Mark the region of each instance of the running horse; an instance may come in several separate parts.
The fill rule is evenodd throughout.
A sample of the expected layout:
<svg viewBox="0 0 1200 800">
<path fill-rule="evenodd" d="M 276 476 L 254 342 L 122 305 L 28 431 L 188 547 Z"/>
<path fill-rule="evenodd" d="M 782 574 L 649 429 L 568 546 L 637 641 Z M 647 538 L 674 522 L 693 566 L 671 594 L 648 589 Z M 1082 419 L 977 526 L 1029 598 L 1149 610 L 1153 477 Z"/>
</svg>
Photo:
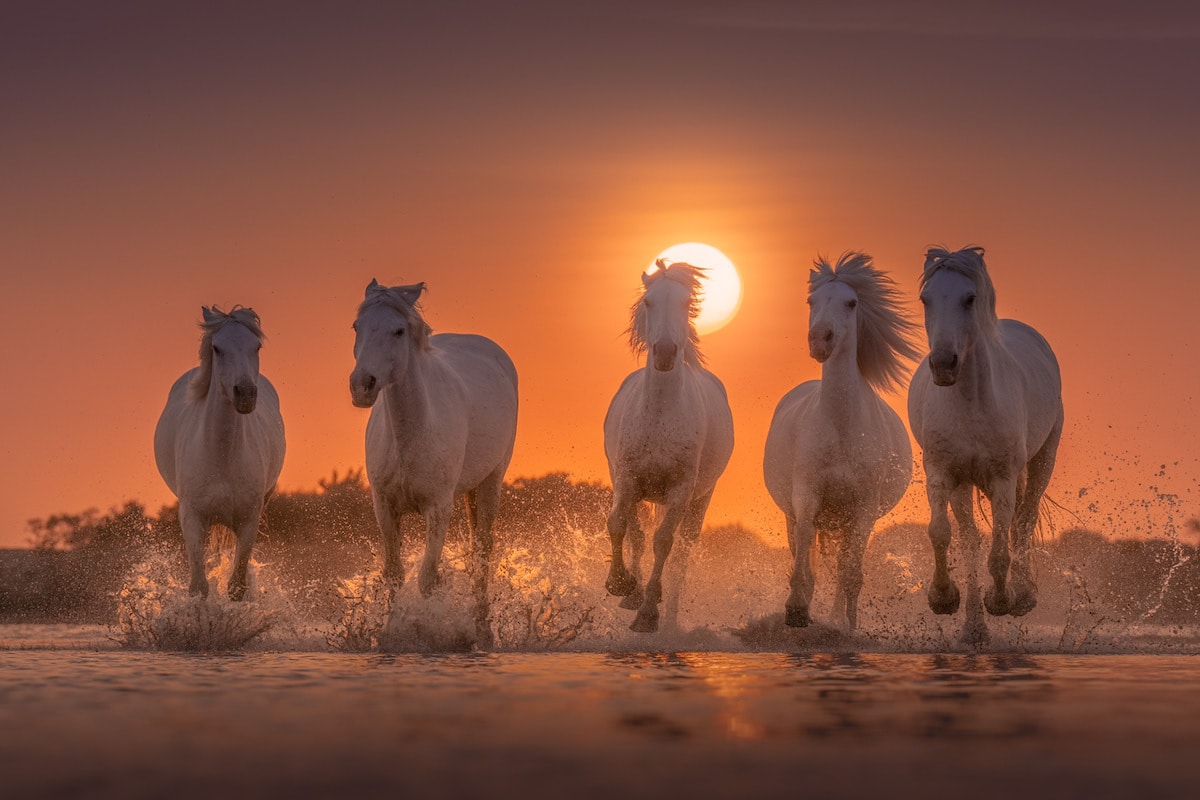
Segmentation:
<svg viewBox="0 0 1200 800">
<path fill-rule="evenodd" d="M 697 539 L 717 481 L 729 461 L 733 446 L 733 422 L 724 386 L 718 378 L 703 366 L 694 320 L 699 311 L 702 269 L 685 263 L 658 261 L 653 272 L 642 274 L 643 292 L 632 307 L 629 334 L 630 347 L 636 354 L 647 353 L 646 365 L 627 376 L 611 401 L 604 423 L 604 445 L 614 492 L 613 505 L 607 524 L 613 556 L 605 586 L 611 594 L 627 598 L 621 606 L 638 610 L 630 628 L 637 633 L 658 631 L 664 569 L 678 531 L 682 546 L 674 556 L 679 572 L 667 599 L 668 622 L 674 626 L 691 544 Z M 645 538 L 637 518 L 637 505 L 646 500 L 659 508 L 653 540 L 653 568 L 643 591 L 641 584 L 640 560 Z M 625 564 L 623 542 L 630 535 L 632 572 Z"/>
<path fill-rule="evenodd" d="M 191 577 L 189 594 L 207 597 L 209 589 L 204 560 L 204 543 L 211 526 L 221 524 L 235 532 L 237 539 L 233 570 L 227 587 L 231 600 L 243 600 L 247 589 L 247 570 L 265 500 L 274 489 L 284 461 L 285 437 L 278 396 L 270 381 L 259 372 L 259 353 L 264 338 L 258 315 L 251 309 L 235 305 L 228 314 L 215 307 L 202 307 L 200 364 L 174 382 L 154 432 L 154 452 L 159 473 L 179 501 L 179 515 Z"/>
<path fill-rule="evenodd" d="M 422 515 L 425 525 L 425 548 L 418 575 L 418 591 L 428 598 L 439 581 L 439 566 L 454 501 L 465 494 L 470 532 L 477 646 L 490 649 L 493 641 L 489 619 L 488 578 L 493 547 L 493 524 L 498 510 L 503 480 L 514 449 L 518 405 L 517 372 L 509 356 L 494 342 L 480 335 L 448 333 L 433 335 L 417 305 L 426 284 L 389 287 L 370 281 L 354 322 L 356 363 L 349 380 L 353 405 L 371 410 L 366 429 L 365 454 L 375 513 L 383 539 L 384 577 L 394 591 L 403 584 L 401 517 L 408 512 Z"/>
<path fill-rule="evenodd" d="M 912 432 L 922 450 L 931 520 L 928 528 L 936 566 L 928 592 L 929 607 L 937 614 L 954 614 L 960 606 L 960 591 L 948 574 L 947 551 L 952 535 L 947 506 L 954 511 L 968 564 L 967 602 L 963 641 L 973 644 L 985 643 L 989 636 L 980 605 L 977 571 L 981 538 L 973 513 L 975 487 L 990 501 L 992 517 L 992 541 L 987 563 L 992 582 L 981 603 L 990 615 L 1025 615 L 1037 605 L 1036 587 L 1030 565 L 1030 544 L 1038 519 L 1040 503 L 1053 472 L 1064 421 L 1060 371 L 1053 350 L 1040 333 L 1021 321 L 997 318 L 995 292 L 985 264 L 983 247 L 968 247 L 953 253 L 941 248 L 928 249 L 920 286 L 930 353 L 914 374 L 907 403 Z"/>
<path fill-rule="evenodd" d="M 912 456 L 908 434 L 899 416 L 879 395 L 880 390 L 893 390 L 908 377 L 906 362 L 915 362 L 921 356 L 912 339 L 918 327 L 904 314 L 895 282 L 875 268 L 868 254 L 847 252 L 833 265 L 818 258 L 809 276 L 809 355 L 821 365 L 821 378 L 797 385 L 780 400 L 771 422 L 764 452 L 764 477 L 769 494 L 785 514 L 788 543 L 794 560 L 785 608 L 785 624 L 803 628 L 810 623 L 810 606 L 815 584 L 811 561 L 817 532 L 833 534 L 838 554 L 836 604 L 851 631 L 857 626 L 857 601 L 863 584 L 863 555 L 876 521 L 895 506 L 911 484 Z"/>
</svg>

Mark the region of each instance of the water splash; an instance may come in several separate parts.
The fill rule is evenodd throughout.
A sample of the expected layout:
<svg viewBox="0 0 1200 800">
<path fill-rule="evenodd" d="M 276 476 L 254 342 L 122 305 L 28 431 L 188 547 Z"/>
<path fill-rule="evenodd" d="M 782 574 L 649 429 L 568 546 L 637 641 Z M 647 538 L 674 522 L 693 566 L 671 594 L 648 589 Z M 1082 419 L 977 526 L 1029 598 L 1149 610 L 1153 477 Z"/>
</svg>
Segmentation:
<svg viewBox="0 0 1200 800">
<path fill-rule="evenodd" d="M 259 565 L 251 564 L 249 601 L 232 602 L 216 591 L 218 577 L 228 575 L 232 566 L 225 560 L 211 577 L 209 598 L 190 596 L 180 580 L 176 579 L 169 558 L 153 557 L 136 565 L 117 595 L 117 620 L 114 639 L 123 647 L 131 649 L 149 649 L 170 651 L 217 652 L 240 650 L 275 627 L 283 612 L 260 599 L 254 589 Z"/>
</svg>

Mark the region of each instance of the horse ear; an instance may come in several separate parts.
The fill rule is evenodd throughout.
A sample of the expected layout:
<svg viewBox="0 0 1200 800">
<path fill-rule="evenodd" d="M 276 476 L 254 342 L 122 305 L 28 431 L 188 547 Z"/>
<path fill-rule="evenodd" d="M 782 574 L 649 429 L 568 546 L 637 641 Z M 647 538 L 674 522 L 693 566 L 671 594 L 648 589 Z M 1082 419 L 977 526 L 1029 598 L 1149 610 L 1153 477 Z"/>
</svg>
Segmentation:
<svg viewBox="0 0 1200 800">
<path fill-rule="evenodd" d="M 398 290 L 403 300 L 410 306 L 415 306 L 426 287 L 425 282 L 421 282 L 410 286 L 399 287 Z"/>
<path fill-rule="evenodd" d="M 366 296 L 370 294 L 372 290 L 377 289 L 379 285 L 376 279 L 372 278 L 371 282 L 370 282 L 366 288 Z"/>
<path fill-rule="evenodd" d="M 211 322 L 217 317 L 209 307 L 202 306 L 201 308 L 203 321 L 207 323 Z"/>
</svg>

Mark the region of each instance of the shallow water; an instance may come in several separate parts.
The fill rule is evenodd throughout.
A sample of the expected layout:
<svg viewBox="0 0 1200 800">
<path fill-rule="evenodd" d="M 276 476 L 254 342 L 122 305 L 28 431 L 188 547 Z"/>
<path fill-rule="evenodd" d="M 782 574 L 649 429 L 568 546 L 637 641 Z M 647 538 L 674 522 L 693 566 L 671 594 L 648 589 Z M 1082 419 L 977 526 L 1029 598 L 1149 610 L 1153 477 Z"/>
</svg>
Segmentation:
<svg viewBox="0 0 1200 800">
<path fill-rule="evenodd" d="M 895 796 L 1191 797 L 1200 789 L 1194 751 L 1200 739 L 1200 655 L 1012 653 L 580 652 L 425 654 L 336 653 L 305 650 L 202 654 L 133 651 L 118 648 L 104 627 L 0 626 L 0 772 L 7 797 L 206 797 L 229 790 L 240 796 L 632 797 Z"/>
</svg>

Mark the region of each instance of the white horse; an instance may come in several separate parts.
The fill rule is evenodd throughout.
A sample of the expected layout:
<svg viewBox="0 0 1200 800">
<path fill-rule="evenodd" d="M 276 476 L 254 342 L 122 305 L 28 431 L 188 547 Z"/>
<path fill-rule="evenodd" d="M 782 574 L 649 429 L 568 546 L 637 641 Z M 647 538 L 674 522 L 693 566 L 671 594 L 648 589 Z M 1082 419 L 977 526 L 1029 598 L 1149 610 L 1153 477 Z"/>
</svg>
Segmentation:
<svg viewBox="0 0 1200 800">
<path fill-rule="evenodd" d="M 809 276 L 809 355 L 822 365 L 821 379 L 801 383 L 786 394 L 776 408 L 766 440 L 763 475 L 769 493 L 785 515 L 793 566 L 785 609 L 785 624 L 799 628 L 809 625 L 814 579 L 811 561 L 816 531 L 835 533 L 838 550 L 837 602 L 851 630 L 857 626 L 857 601 L 863 582 L 862 559 L 875 522 L 902 498 L 912 478 L 912 455 L 908 434 L 898 414 L 883 401 L 876 390 L 893 390 L 908 376 L 903 360 L 915 361 L 921 356 L 912 339 L 918 326 L 902 313 L 899 293 L 892 280 L 876 269 L 867 254 L 845 253 L 833 267 L 820 258 Z"/>
<path fill-rule="evenodd" d="M 613 556 L 605 588 L 612 594 L 627 597 L 623 607 L 638 609 L 631 630 L 651 633 L 658 628 L 663 570 L 678 528 L 682 546 L 677 554 L 679 581 L 673 585 L 667 604 L 669 622 L 673 625 L 690 546 L 698 536 L 716 483 L 728 463 L 733 447 L 733 422 L 725 390 L 720 380 L 703 366 L 693 319 L 699 311 L 700 269 L 686 263 L 667 264 L 660 259 L 655 272 L 642 275 L 644 291 L 632 308 L 629 343 L 636 354 L 649 350 L 646 366 L 627 376 L 610 404 L 604 424 L 605 450 L 614 491 L 613 508 L 607 522 Z M 637 504 L 644 500 L 659 505 L 660 512 L 653 540 L 654 564 L 645 591 L 641 589 L 640 561 L 644 538 L 637 519 Z M 633 573 L 626 568 L 622 543 L 628 531 L 631 539 Z"/>
<path fill-rule="evenodd" d="M 1036 607 L 1036 591 L 1029 564 L 1029 547 L 1043 496 L 1053 471 L 1064 420 L 1059 367 L 1051 347 L 1037 331 L 1020 321 L 996 318 L 994 287 L 985 267 L 983 248 L 971 247 L 953 253 L 937 248 L 928 250 L 920 288 L 931 355 L 916 370 L 910 389 L 908 405 L 912 431 L 923 452 L 931 517 L 929 532 L 935 559 L 935 571 L 927 599 L 936 614 L 954 614 L 960 605 L 960 592 L 949 576 L 946 554 L 952 533 L 946 505 L 953 509 L 968 560 L 968 593 L 963 640 L 981 644 L 989 636 L 980 607 L 977 570 L 980 535 L 973 516 L 973 486 L 990 500 L 993 528 L 988 566 L 993 582 L 982 601 L 990 615 L 1022 615 Z"/>
<path fill-rule="evenodd" d="M 179 513 L 191 574 L 190 593 L 207 597 L 209 587 L 205 572 L 204 545 L 208 530 L 219 523 L 236 532 L 237 543 L 234 567 L 227 589 L 232 600 L 243 600 L 247 586 L 247 569 L 265 500 L 274 489 L 284 461 L 285 437 L 278 396 L 270 381 L 259 373 L 259 352 L 264 338 L 257 313 L 237 305 L 227 314 L 215 307 L 202 309 L 200 365 L 181 376 L 172 387 L 154 434 L 155 459 L 161 476 L 179 500 Z"/>
<path fill-rule="evenodd" d="M 438 581 L 438 567 L 455 498 L 465 493 L 472 540 L 477 645 L 490 648 L 492 641 L 488 613 L 487 581 L 493 544 L 492 532 L 504 476 L 514 449 L 518 405 L 517 372 L 510 358 L 495 342 L 481 336 L 464 334 L 433 334 L 416 307 L 425 283 L 387 288 L 371 280 L 354 324 L 356 365 L 349 379 L 353 404 L 372 408 L 366 430 L 366 466 L 384 546 L 384 576 L 395 589 L 403 584 L 401 515 L 414 511 L 425 517 L 426 545 L 418 577 L 418 589 L 429 597 Z"/>
</svg>

